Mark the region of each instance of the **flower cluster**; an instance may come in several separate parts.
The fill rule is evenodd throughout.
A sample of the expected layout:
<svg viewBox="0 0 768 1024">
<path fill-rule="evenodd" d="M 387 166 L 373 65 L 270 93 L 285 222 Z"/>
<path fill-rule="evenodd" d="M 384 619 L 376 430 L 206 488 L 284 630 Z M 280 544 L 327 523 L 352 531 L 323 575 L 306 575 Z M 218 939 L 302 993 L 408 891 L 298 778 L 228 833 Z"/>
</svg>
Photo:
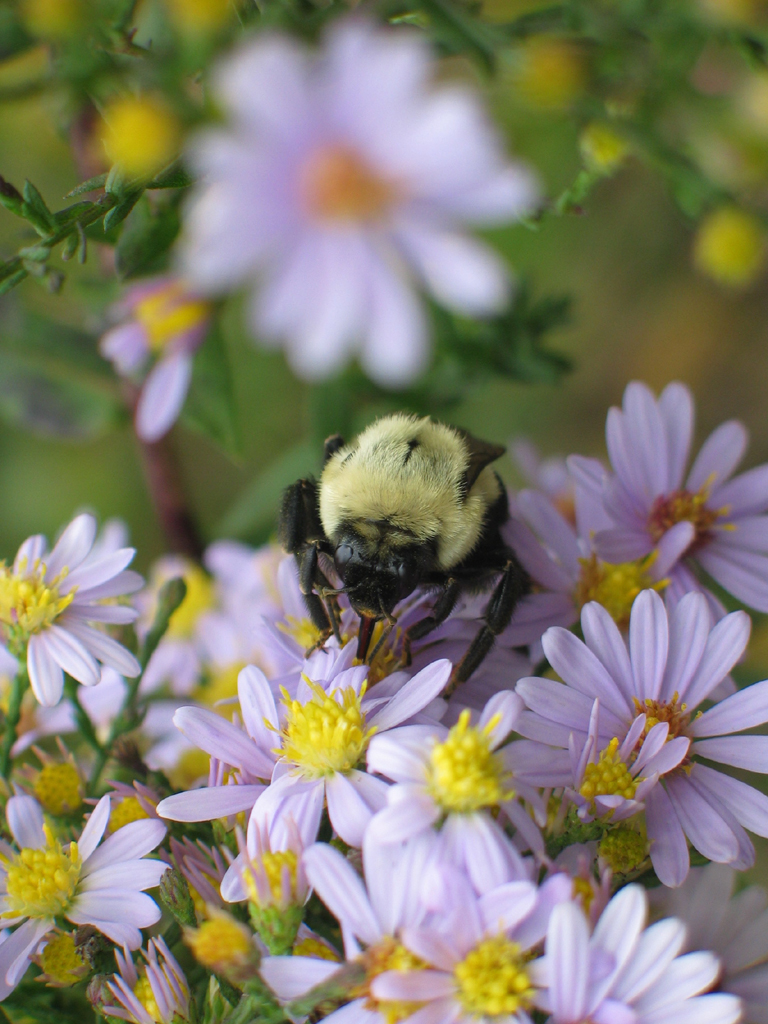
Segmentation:
<svg viewBox="0 0 768 1024">
<path fill-rule="evenodd" d="M 755 864 L 751 834 L 768 837 L 768 802 L 756 777 L 767 772 L 768 680 L 737 688 L 731 676 L 745 653 L 752 625 L 747 610 L 726 611 L 705 571 L 743 600 L 761 594 L 759 538 L 768 509 L 764 466 L 732 478 L 745 436 L 737 423 L 716 430 L 684 478 L 692 419 L 690 396 L 682 385 L 670 385 L 659 398 L 634 383 L 607 421 L 611 467 L 574 455 L 543 478 L 532 450 L 519 446 L 533 487 L 511 495 L 507 537 L 531 575 L 532 588 L 476 675 L 453 692 L 451 673 L 477 628 L 484 595 L 463 599 L 440 627 L 404 650 L 406 628 L 429 613 L 433 597 L 419 589 L 395 608 L 396 629 L 376 625 L 366 662 L 357 659 L 359 620 L 338 587 L 338 635 L 323 640 L 303 598 L 293 556 L 218 540 L 202 563 L 167 555 L 152 568 L 147 585 L 125 568 L 133 553 L 113 526 L 96 541 L 94 519 L 80 515 L 48 554 L 42 537 L 29 539 L 5 575 L 4 634 L 19 708 L 28 682 L 41 704 L 6 728 L 6 834 L 0 852 L 5 939 L 0 945 L 0 995 L 12 1001 L 32 964 L 44 983 L 84 992 L 99 1013 L 143 1024 L 219 1019 L 236 1010 L 244 1019 L 327 1020 L 339 1024 L 526 1024 L 533 1019 L 562 1024 L 762 1021 L 766 990 L 765 893 L 753 887 L 732 898 L 734 874 Z M 57 690 L 40 674 L 41 648 L 58 668 Z M 67 730 L 72 748 L 29 746 Z M 67 672 L 71 679 L 61 704 L 70 717 L 49 719 Z M 749 550 L 749 587 L 737 569 Z M 86 675 L 86 655 L 107 667 Z M 134 621 L 139 657 L 125 628 Z M 108 762 L 115 781 L 101 781 Z"/>
</svg>

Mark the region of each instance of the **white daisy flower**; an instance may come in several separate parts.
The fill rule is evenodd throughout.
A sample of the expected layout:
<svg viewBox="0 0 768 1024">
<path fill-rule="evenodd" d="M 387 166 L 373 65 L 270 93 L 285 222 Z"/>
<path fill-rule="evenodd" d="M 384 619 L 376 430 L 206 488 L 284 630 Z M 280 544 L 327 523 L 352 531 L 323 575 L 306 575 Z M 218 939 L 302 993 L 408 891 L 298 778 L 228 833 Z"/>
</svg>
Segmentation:
<svg viewBox="0 0 768 1024">
<path fill-rule="evenodd" d="M 124 547 L 112 551 L 103 544 L 96 545 L 96 519 L 88 514 L 80 514 L 66 527 L 52 551 L 48 552 L 46 539 L 41 535 L 32 536 L 22 544 L 11 567 L 0 562 L 0 626 L 10 649 L 21 657 L 26 647 L 26 663 L 31 686 L 38 701 L 45 706 L 57 705 L 62 696 L 65 672 L 87 687 L 97 684 L 101 677 L 101 665 L 109 666 L 124 676 L 134 677 L 140 673 L 140 665 L 132 654 L 92 623 L 123 624 L 133 622 L 137 615 L 135 608 L 108 600 L 134 592 L 142 585 L 141 576 L 126 569 L 135 554 L 134 548 Z"/>
<path fill-rule="evenodd" d="M 0 840 L 0 915 L 8 926 L 20 925 L 0 947 L 0 994 L 3 998 L 19 983 L 37 946 L 61 916 L 76 925 L 91 924 L 114 942 L 134 950 L 142 944 L 141 928 L 149 927 L 161 918 L 160 908 L 143 890 L 156 886 L 168 865 L 161 861 L 144 859 L 163 839 L 166 829 L 157 818 L 130 822 L 99 845 L 110 818 L 110 797 L 105 794 L 94 809 L 78 841 L 63 846 L 44 823 L 42 808 L 32 796 L 11 796 L 6 808 L 7 825 L 19 850 Z"/>
</svg>

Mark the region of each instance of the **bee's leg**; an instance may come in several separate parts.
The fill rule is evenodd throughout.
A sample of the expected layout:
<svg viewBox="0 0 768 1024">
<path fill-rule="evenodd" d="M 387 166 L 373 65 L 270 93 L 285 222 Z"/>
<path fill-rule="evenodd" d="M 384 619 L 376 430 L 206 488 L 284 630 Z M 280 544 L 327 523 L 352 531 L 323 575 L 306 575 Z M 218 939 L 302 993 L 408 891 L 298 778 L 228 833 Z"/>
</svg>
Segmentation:
<svg viewBox="0 0 768 1024">
<path fill-rule="evenodd" d="M 444 696 L 450 696 L 459 685 L 469 679 L 491 650 L 496 638 L 508 626 L 517 603 L 529 591 L 530 583 L 528 576 L 512 553 L 504 567 L 503 574 L 492 594 L 485 612 L 485 622 L 475 637 L 462 659 L 455 667 Z"/>
<path fill-rule="evenodd" d="M 295 555 L 299 572 L 299 586 L 312 623 L 319 632 L 316 647 L 322 647 L 334 631 L 334 621 L 321 597 L 316 593 L 314 589 L 319 571 L 317 563 L 318 552 L 316 544 L 306 543 Z"/>
<path fill-rule="evenodd" d="M 455 605 L 462 587 L 456 578 L 450 578 L 445 582 L 443 590 L 434 605 L 431 614 L 410 626 L 405 632 L 403 638 L 401 664 L 404 668 L 411 664 L 411 646 L 413 642 L 422 639 L 444 622 L 449 616 Z"/>
</svg>

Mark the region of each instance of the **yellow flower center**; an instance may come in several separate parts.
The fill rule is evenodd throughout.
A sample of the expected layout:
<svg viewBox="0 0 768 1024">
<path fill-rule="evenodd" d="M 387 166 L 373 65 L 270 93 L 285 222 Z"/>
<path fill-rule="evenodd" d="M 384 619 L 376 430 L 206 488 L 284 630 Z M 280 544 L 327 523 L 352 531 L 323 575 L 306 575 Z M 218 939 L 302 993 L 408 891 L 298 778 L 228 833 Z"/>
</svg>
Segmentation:
<svg viewBox="0 0 768 1024">
<path fill-rule="evenodd" d="M 755 217 L 735 207 L 724 207 L 709 214 L 700 225 L 694 244 L 694 260 L 699 270 L 721 284 L 735 288 L 745 288 L 754 282 L 761 270 L 765 259 L 765 235 L 763 227 Z"/>
<path fill-rule="evenodd" d="M 197 929 L 191 929 L 186 932 L 186 940 L 198 962 L 208 969 L 222 973 L 239 966 L 249 959 L 253 952 L 252 944 L 247 930 L 233 919 L 222 915 L 213 917 L 205 922 Z"/>
<path fill-rule="evenodd" d="M 296 854 L 292 849 L 283 851 L 267 852 L 261 855 L 260 861 L 253 865 L 250 870 L 245 873 L 245 882 L 250 900 L 260 905 L 264 902 L 260 895 L 253 872 L 257 872 L 261 878 L 265 879 L 269 888 L 273 903 L 278 904 L 284 903 L 284 880 L 288 879 L 288 902 L 295 902 L 297 889 L 297 872 L 298 862 Z"/>
<path fill-rule="evenodd" d="M 619 168 L 626 158 L 629 150 L 626 141 L 611 128 L 602 122 L 591 122 L 583 131 L 579 140 L 580 149 L 586 164 L 592 169 L 603 174 L 610 175 Z"/>
<path fill-rule="evenodd" d="M 667 722 L 669 726 L 667 741 L 681 735 L 685 735 L 691 720 L 691 715 L 687 709 L 687 704 L 679 702 L 679 694 L 675 690 L 670 701 L 657 701 L 649 698 L 642 702 L 637 698 L 633 698 L 636 714 L 646 714 L 646 723 L 643 735 L 647 735 L 654 726 L 661 722 Z"/>
<path fill-rule="evenodd" d="M 26 561 L 22 560 L 17 572 L 0 562 L 0 622 L 5 624 L 11 632 L 25 638 L 46 628 L 70 605 L 75 595 L 75 588 L 63 596 L 59 596 L 59 589 L 68 572 L 65 567 L 53 580 L 45 581 L 46 566 L 38 559 L 28 573 Z"/>
<path fill-rule="evenodd" d="M 40 965 L 47 979 L 60 986 L 70 986 L 76 984 L 87 971 L 87 967 L 76 946 L 72 934 L 68 933 L 60 933 L 55 935 L 46 943 L 40 958 Z"/>
<path fill-rule="evenodd" d="M 491 749 L 490 735 L 498 720 L 497 715 L 482 729 L 470 725 L 470 712 L 465 708 L 444 742 L 435 744 L 431 752 L 427 766 L 429 791 L 434 800 L 447 812 L 469 812 L 496 805 L 514 796 L 514 790 L 505 788 L 506 773 L 501 756 Z"/>
<path fill-rule="evenodd" d="M 190 563 L 184 572 L 183 577 L 187 589 L 184 599 L 171 617 L 167 634 L 172 637 L 180 639 L 185 639 L 191 636 L 201 615 L 212 608 L 215 603 L 215 592 L 213 583 L 208 575 L 202 569 Z"/>
<path fill-rule="evenodd" d="M 277 623 L 277 629 L 294 640 L 302 650 L 307 651 L 314 649 L 319 642 L 321 633 L 309 618 L 299 618 L 286 614 L 284 621 Z"/>
<path fill-rule="evenodd" d="M 64 913 L 69 906 L 74 895 L 81 872 L 82 865 L 76 841 L 69 844 L 69 850 L 65 852 L 48 827 L 44 826 L 47 845 L 41 849 L 23 848 L 8 866 L 6 883 L 9 908 L 2 916 L 9 917 L 52 918 Z"/>
<path fill-rule="evenodd" d="M 518 87 L 528 101 L 536 106 L 552 109 L 566 108 L 584 89 L 586 72 L 583 56 L 580 51 L 567 41 L 541 37 L 528 41 L 519 52 L 520 62 L 517 71 Z"/>
<path fill-rule="evenodd" d="M 653 581 L 648 573 L 658 554 L 654 552 L 645 558 L 626 563 L 613 564 L 602 561 L 594 554 L 587 558 L 579 559 L 581 572 L 574 596 L 579 609 L 592 600 L 604 606 L 619 627 L 628 627 L 633 601 L 643 589 L 661 590 L 668 585 L 669 580 Z"/>
<path fill-rule="evenodd" d="M 173 283 L 141 300 L 135 307 L 135 317 L 144 328 L 150 348 L 156 353 L 161 352 L 167 344 L 182 334 L 201 325 L 210 315 L 210 305 L 200 300 L 189 298 L 183 286 L 179 283 Z"/>
<path fill-rule="evenodd" d="M 293 948 L 292 955 L 310 957 L 325 960 L 331 962 L 341 962 L 341 956 L 320 940 L 313 936 L 308 936 L 297 941 Z"/>
<path fill-rule="evenodd" d="M 606 795 L 619 795 L 627 799 L 633 799 L 640 779 L 633 779 L 626 764 L 620 758 L 618 752 L 619 740 L 614 737 L 600 755 L 598 762 L 587 764 L 583 782 L 578 792 L 590 802 L 594 811 L 594 797 Z"/>
<path fill-rule="evenodd" d="M 519 945 L 500 935 L 483 941 L 455 966 L 454 974 L 458 987 L 458 997 L 466 1013 L 481 1016 L 508 1016 L 530 1007 L 534 990 L 525 968 L 526 960 Z"/>
<path fill-rule="evenodd" d="M 713 537 L 713 527 L 718 518 L 728 512 L 727 508 L 716 510 L 707 507 L 706 503 L 709 496 L 709 489 L 706 485 L 695 494 L 685 490 L 679 490 L 656 498 L 650 512 L 647 527 L 652 538 L 656 543 L 672 526 L 685 521 L 692 523 L 695 529 L 695 536 L 685 554 L 692 554 L 706 545 Z"/>
<path fill-rule="evenodd" d="M 300 190 L 308 211 L 318 219 L 345 222 L 374 221 L 382 217 L 398 196 L 398 190 L 393 182 L 386 180 L 370 167 L 361 154 L 341 145 L 332 145 L 320 148 L 311 155 L 303 169 L 300 181 Z"/>
<path fill-rule="evenodd" d="M 109 821 L 109 830 L 113 833 L 128 824 L 136 821 L 149 818 L 149 815 L 141 804 L 137 797 L 131 796 L 123 799 L 113 805 L 111 811 Z"/>
<path fill-rule="evenodd" d="M 371 982 L 380 975 L 391 970 L 405 972 L 426 968 L 427 964 L 408 950 L 393 937 L 387 936 L 366 950 L 362 957 L 366 968 L 366 979 L 362 986 L 351 994 L 353 998 L 367 997 L 366 1008 L 381 1015 L 387 1024 L 398 1024 L 418 1010 L 424 1003 L 396 1000 L 378 1000 L 371 995 L 370 988 Z"/>
<path fill-rule="evenodd" d="M 72 813 L 80 807 L 83 796 L 80 777 L 75 766 L 69 762 L 51 763 L 44 766 L 35 779 L 33 789 L 34 795 L 45 811 L 57 816 Z"/>
<path fill-rule="evenodd" d="M 143 178 L 150 177 L 170 162 L 178 151 L 181 138 L 180 124 L 176 116 L 161 99 L 126 97 L 112 101 L 105 113 L 105 121 L 101 133 L 102 141 L 109 159 L 120 166 L 128 176 Z"/>
<path fill-rule="evenodd" d="M 627 874 L 640 866 L 645 859 L 647 850 L 647 840 L 645 836 L 631 827 L 622 826 L 614 829 L 606 834 L 600 842 L 598 849 L 600 858 L 605 861 L 614 874 Z"/>
<path fill-rule="evenodd" d="M 375 729 L 365 729 L 365 716 L 361 708 L 361 699 L 365 692 L 365 683 L 359 696 L 350 687 L 328 694 L 317 684 L 304 677 L 314 695 L 305 705 L 291 699 L 285 690 L 283 702 L 287 711 L 285 726 L 281 734 L 283 747 L 274 751 L 295 764 L 309 778 L 318 778 L 351 770 L 360 762 Z"/>
<path fill-rule="evenodd" d="M 142 975 L 137 981 L 133 989 L 133 993 L 145 1010 L 150 1018 L 157 1024 L 162 1024 L 163 1019 L 156 999 L 149 980 L 146 975 Z"/>
</svg>

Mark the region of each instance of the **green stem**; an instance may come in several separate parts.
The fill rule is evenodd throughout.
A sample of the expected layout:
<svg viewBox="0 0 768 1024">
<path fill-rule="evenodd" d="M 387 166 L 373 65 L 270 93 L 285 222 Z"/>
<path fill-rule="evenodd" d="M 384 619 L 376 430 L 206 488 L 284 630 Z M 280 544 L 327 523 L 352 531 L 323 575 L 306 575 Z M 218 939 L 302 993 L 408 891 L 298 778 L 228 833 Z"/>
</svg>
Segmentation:
<svg viewBox="0 0 768 1024">
<path fill-rule="evenodd" d="M 20 720 L 22 700 L 28 684 L 28 677 L 26 666 L 20 668 L 12 682 L 8 709 L 5 719 L 5 726 L 2 747 L 0 751 L 0 774 L 7 779 L 10 773 L 11 761 L 11 751 L 17 737 L 17 728 Z"/>
</svg>

